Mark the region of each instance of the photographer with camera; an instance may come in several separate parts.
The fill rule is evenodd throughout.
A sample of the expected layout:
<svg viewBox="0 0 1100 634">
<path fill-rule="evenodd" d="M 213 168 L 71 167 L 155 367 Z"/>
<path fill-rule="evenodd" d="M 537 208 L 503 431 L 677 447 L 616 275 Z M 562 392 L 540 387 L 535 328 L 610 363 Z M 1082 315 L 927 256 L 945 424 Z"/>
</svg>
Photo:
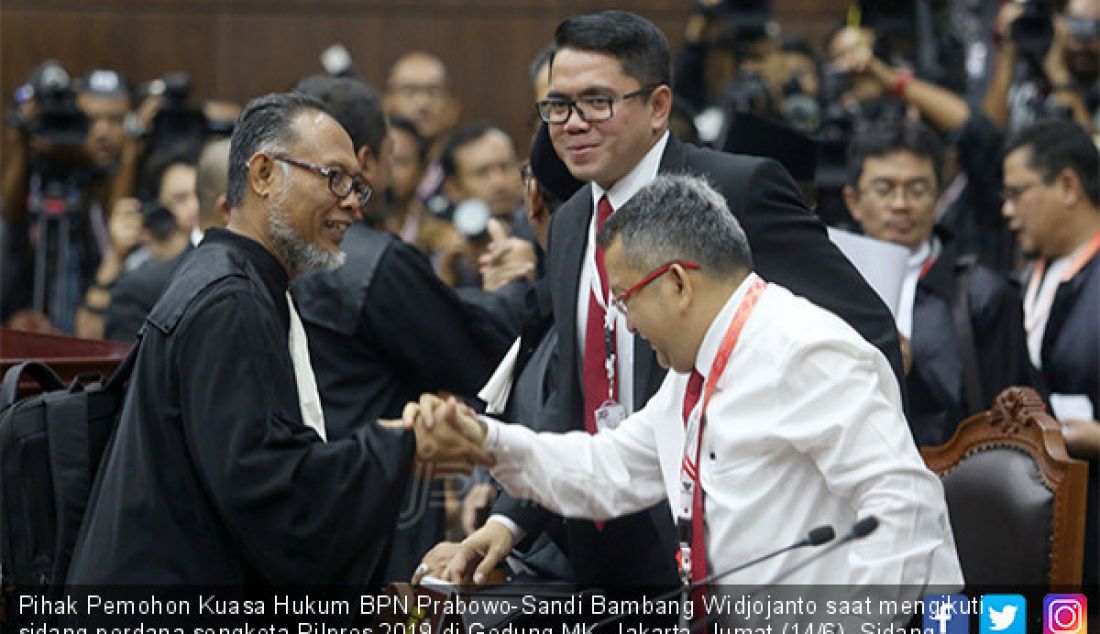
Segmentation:
<svg viewBox="0 0 1100 634">
<path fill-rule="evenodd" d="M 1090 25 L 1095 30 L 1098 17 L 1096 10 L 1088 8 L 1089 2 L 1072 2 L 1067 5 L 1067 15 L 1056 14 L 1050 0 L 1027 0 L 1005 3 L 998 14 L 994 42 L 998 52 L 982 109 L 990 119 L 1010 134 L 1044 118 L 1072 116 L 1075 121 L 1090 130 L 1094 127 L 1083 97 L 1081 80 L 1088 81 L 1088 62 L 1081 63 L 1083 45 Z M 1073 60 L 1079 79 L 1075 80 L 1067 60 Z M 1075 25 L 1077 35 L 1071 34 L 1070 25 Z M 1091 62 L 1094 72 L 1096 63 L 1094 58 Z"/>
<path fill-rule="evenodd" d="M 805 132 L 815 132 L 820 122 L 820 110 L 817 99 L 820 76 L 816 54 L 803 42 L 791 39 L 780 41 L 778 24 L 771 19 L 770 2 L 757 0 L 701 0 L 687 21 L 683 46 L 678 55 L 673 80 L 673 90 L 680 103 L 686 104 L 698 114 L 694 121 L 701 140 L 721 148 L 734 112 L 747 112 L 772 120 L 783 121 Z"/>
<path fill-rule="evenodd" d="M 858 33 L 850 29 L 847 34 L 839 33 L 834 39 L 834 70 L 851 74 L 851 85 L 861 87 L 853 93 L 866 98 L 890 95 L 914 115 L 919 115 L 945 137 L 949 145 L 944 167 L 944 185 L 935 214 L 939 225 L 951 232 L 956 249 L 961 253 L 976 255 L 981 264 L 1004 274 L 1014 269 L 1016 253 L 1013 238 L 1000 217 L 1001 200 L 998 194 L 1001 179 L 1000 160 L 1004 137 L 1000 129 L 978 110 L 972 109 L 962 97 L 940 86 L 917 77 L 909 68 L 891 66 L 875 55 L 870 48 L 874 40 L 854 36 Z M 846 41 L 850 46 L 835 46 Z"/>
<path fill-rule="evenodd" d="M 150 156 L 144 170 L 146 174 L 139 192 L 140 199 L 126 198 L 117 205 L 111 219 L 112 235 L 111 247 L 105 254 L 96 273 L 95 283 L 89 288 L 77 317 L 77 335 L 88 338 L 102 338 L 104 334 L 104 318 L 107 314 L 115 283 L 127 275 L 132 275 L 154 263 L 173 261 L 191 246 L 193 233 L 197 228 L 199 207 L 196 192 L 196 159 L 194 151 L 188 146 L 162 149 Z M 132 332 L 121 339 L 125 341 L 132 339 Z"/>
<path fill-rule="evenodd" d="M 4 280 L 0 293 L 0 321 L 12 326 L 31 330 L 75 332 L 76 309 L 93 280 L 103 254 L 112 244 L 107 211 L 132 190 L 139 145 L 125 133 L 124 123 L 130 111 L 129 92 L 121 76 L 113 70 L 95 69 L 76 83 L 58 62 L 50 60 L 40 65 L 17 91 L 7 134 L 2 223 Z"/>
</svg>

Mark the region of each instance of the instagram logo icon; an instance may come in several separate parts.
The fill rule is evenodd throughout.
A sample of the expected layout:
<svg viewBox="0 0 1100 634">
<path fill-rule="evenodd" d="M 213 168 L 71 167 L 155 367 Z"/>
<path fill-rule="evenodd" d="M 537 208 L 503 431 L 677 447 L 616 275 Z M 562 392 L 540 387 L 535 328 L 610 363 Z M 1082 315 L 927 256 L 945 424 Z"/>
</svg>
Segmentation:
<svg viewBox="0 0 1100 634">
<path fill-rule="evenodd" d="M 1044 634 L 1087 634 L 1087 608 L 1086 597 L 1081 594 L 1048 594 L 1044 599 L 1043 615 L 1044 619 Z"/>
</svg>

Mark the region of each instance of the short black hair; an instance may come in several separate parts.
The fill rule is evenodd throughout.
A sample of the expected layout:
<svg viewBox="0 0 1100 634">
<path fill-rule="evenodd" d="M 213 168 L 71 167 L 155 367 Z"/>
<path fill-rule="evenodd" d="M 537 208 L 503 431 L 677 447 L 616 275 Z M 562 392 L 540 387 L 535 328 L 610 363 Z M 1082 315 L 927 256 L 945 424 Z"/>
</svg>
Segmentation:
<svg viewBox="0 0 1100 634">
<path fill-rule="evenodd" d="M 1077 175 L 1086 196 L 1093 206 L 1100 206 L 1100 175 L 1100 153 L 1084 128 L 1070 120 L 1053 119 L 1041 121 L 1021 130 L 1009 139 L 1006 145 L 1005 155 L 1022 148 L 1031 149 L 1029 166 L 1038 171 L 1045 183 L 1050 184 L 1064 169 L 1070 169 Z"/>
<path fill-rule="evenodd" d="M 545 65 L 551 62 L 556 49 L 552 42 L 540 50 L 533 59 L 529 67 L 529 77 L 532 87 L 536 85 L 538 80 L 539 70 Z"/>
<path fill-rule="evenodd" d="M 304 110 L 314 110 L 328 114 L 327 110 L 321 102 L 303 93 L 273 93 L 253 99 L 245 107 L 237 121 L 231 139 L 227 188 L 227 202 L 232 209 L 238 207 L 243 203 L 245 188 L 248 178 L 248 161 L 257 151 L 272 151 L 297 140 L 297 136 L 292 127 L 293 120 Z"/>
<path fill-rule="evenodd" d="M 149 154 L 146 158 L 135 189 L 135 195 L 139 200 L 148 201 L 157 199 L 164 176 L 170 167 L 177 165 L 184 165 L 196 167 L 200 148 L 195 143 L 188 141 L 181 141 L 165 146 L 159 147 Z"/>
<path fill-rule="evenodd" d="M 429 147 L 426 139 L 419 131 L 413 121 L 407 118 L 391 114 L 389 117 L 389 125 L 391 130 L 399 130 L 407 133 L 412 136 L 416 144 L 418 160 L 422 166 L 427 165 Z"/>
<path fill-rule="evenodd" d="M 493 131 L 503 131 L 497 126 L 485 121 L 476 121 L 462 126 L 450 135 L 442 151 L 440 158 L 440 165 L 445 178 L 452 178 L 457 176 L 458 170 L 456 159 L 457 152 L 462 148 L 482 138 Z"/>
<path fill-rule="evenodd" d="M 352 140 L 356 151 L 363 146 L 368 147 L 375 156 L 379 155 L 387 130 L 385 114 L 382 104 L 375 90 L 362 81 L 348 77 L 334 77 L 323 75 L 313 75 L 302 80 L 295 86 L 295 91 L 309 95 L 319 100 L 348 133 Z"/>
<path fill-rule="evenodd" d="M 566 48 L 606 53 L 616 57 L 622 65 L 624 73 L 635 78 L 644 86 L 672 83 L 671 59 L 668 41 L 663 32 L 650 21 L 633 13 L 611 10 L 564 19 L 557 27 L 554 38 L 555 52 L 551 59 L 551 75 L 553 70 L 553 61 L 557 51 Z"/>
<path fill-rule="evenodd" d="M 848 184 L 854 188 L 858 187 L 864 164 L 868 158 L 876 158 L 897 152 L 907 152 L 931 161 L 937 186 L 942 186 L 943 145 L 936 133 L 923 123 L 904 120 L 883 120 L 869 126 L 857 134 L 850 140 L 847 150 L 847 168 Z"/>
</svg>

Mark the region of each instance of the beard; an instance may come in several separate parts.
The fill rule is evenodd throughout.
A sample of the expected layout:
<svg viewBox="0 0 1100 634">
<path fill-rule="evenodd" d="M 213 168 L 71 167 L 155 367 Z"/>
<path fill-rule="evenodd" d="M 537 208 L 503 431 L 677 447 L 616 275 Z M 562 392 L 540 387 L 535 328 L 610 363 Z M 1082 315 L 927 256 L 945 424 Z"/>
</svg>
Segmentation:
<svg viewBox="0 0 1100 634">
<path fill-rule="evenodd" d="M 304 274 L 318 272 L 327 272 L 335 270 L 344 264 L 347 255 L 342 251 L 330 252 L 315 244 L 308 242 L 291 226 L 289 216 L 284 207 L 285 197 L 285 194 L 272 204 L 268 218 L 268 228 L 276 247 L 280 252 L 289 269 L 291 279 Z"/>
</svg>

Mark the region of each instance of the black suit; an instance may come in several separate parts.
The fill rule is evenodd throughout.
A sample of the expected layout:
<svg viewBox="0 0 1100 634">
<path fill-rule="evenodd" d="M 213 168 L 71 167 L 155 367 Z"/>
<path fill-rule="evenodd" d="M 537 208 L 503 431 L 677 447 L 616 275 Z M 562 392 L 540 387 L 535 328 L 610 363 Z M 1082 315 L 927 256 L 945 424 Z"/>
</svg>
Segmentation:
<svg viewBox="0 0 1100 634">
<path fill-rule="evenodd" d="M 671 137 L 661 159 L 660 172 L 703 174 L 724 197 L 746 233 L 753 254 L 755 270 L 765 279 L 782 285 L 841 316 L 887 356 L 899 379 L 902 375 L 896 327 L 887 308 L 850 263 L 827 238 L 824 224 L 806 209 L 789 174 L 774 160 L 720 153 L 688 146 Z M 591 522 L 568 521 L 569 553 L 580 584 L 611 584 L 676 583 L 674 555 L 678 543 L 667 502 L 648 510 L 609 522 L 599 532 Z M 581 363 L 577 346 L 577 298 L 592 209 L 592 192 L 585 186 L 552 216 L 549 241 L 548 275 L 558 336 L 558 396 L 561 413 L 559 431 L 583 429 Z M 634 337 L 634 407 L 639 410 L 657 390 L 666 373 L 658 366 L 654 351 L 642 338 Z M 493 511 L 507 515 L 530 532 L 538 529 L 552 516 L 542 508 L 504 496 Z"/>
</svg>

